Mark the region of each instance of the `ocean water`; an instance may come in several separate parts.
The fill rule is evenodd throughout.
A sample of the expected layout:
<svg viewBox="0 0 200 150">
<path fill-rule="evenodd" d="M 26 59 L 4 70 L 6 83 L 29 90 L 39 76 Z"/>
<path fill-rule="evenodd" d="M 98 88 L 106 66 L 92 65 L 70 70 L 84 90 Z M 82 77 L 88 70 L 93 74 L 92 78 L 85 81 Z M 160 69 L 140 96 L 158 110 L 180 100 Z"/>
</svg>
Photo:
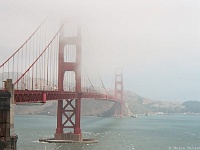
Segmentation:
<svg viewBox="0 0 200 150">
<path fill-rule="evenodd" d="M 97 139 L 100 143 L 90 144 L 78 144 L 71 143 L 65 144 L 43 143 L 38 142 L 38 139 L 43 138 L 47 138 L 53 137 L 56 127 L 56 116 L 28 115 L 15 115 L 15 131 L 19 138 L 18 141 L 18 150 L 200 150 L 200 116 L 196 115 L 162 115 L 142 116 L 138 116 L 138 118 L 115 118 L 93 117 L 81 117 L 81 127 L 84 138 L 90 138 Z"/>
</svg>

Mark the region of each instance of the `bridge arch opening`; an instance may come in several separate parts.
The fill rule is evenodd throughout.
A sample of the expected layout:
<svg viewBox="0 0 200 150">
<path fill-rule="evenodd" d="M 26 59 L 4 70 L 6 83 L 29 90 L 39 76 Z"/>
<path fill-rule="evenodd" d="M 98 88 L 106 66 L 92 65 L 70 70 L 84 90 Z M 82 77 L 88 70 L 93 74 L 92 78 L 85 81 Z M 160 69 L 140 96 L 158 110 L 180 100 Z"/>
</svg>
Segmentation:
<svg viewBox="0 0 200 150">
<path fill-rule="evenodd" d="M 73 71 L 67 71 L 64 73 L 64 77 L 63 86 L 64 91 L 68 91 L 75 92 L 76 91 L 75 86 L 76 88 L 75 72 Z"/>
<path fill-rule="evenodd" d="M 119 84 L 116 85 L 116 90 L 120 90 L 121 91 L 122 90 L 122 86 Z"/>
<path fill-rule="evenodd" d="M 77 50 L 76 45 L 65 45 L 64 50 L 64 62 L 76 62 L 76 55 L 77 51 L 76 53 Z"/>
<path fill-rule="evenodd" d="M 122 77 L 121 76 L 117 76 L 116 79 L 116 81 L 120 82 L 121 80 L 122 82 Z"/>
</svg>

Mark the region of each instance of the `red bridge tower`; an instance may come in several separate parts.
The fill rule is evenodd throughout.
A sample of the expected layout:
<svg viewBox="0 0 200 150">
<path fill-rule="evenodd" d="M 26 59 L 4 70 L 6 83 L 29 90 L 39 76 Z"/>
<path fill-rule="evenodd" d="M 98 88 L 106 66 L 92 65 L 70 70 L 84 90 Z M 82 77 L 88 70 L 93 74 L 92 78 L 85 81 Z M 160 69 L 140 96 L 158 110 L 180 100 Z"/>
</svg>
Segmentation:
<svg viewBox="0 0 200 150">
<path fill-rule="evenodd" d="M 115 109 L 114 116 L 117 117 L 122 117 L 124 114 L 124 109 L 123 111 L 124 106 L 123 91 L 124 91 L 123 80 L 123 72 L 121 68 L 117 68 L 119 69 L 116 69 L 115 74 L 115 99 L 117 99 L 120 101 L 116 103 L 115 104 Z"/>
<path fill-rule="evenodd" d="M 57 125 L 56 132 L 54 136 L 55 140 L 67 140 L 82 141 L 82 136 L 80 126 L 80 121 L 81 101 L 81 30 L 82 29 L 78 28 L 77 33 L 77 35 L 73 37 L 65 37 L 64 32 L 64 27 L 63 27 L 60 34 L 59 47 L 59 53 L 58 74 L 58 90 L 60 91 L 64 91 L 63 84 L 64 86 L 64 76 L 66 72 L 73 72 L 75 77 L 75 92 L 79 93 L 77 97 L 74 99 L 70 99 L 60 100 L 58 101 L 57 114 Z M 67 54 L 63 51 L 68 50 L 64 48 L 68 46 L 73 46 L 75 47 L 76 55 L 75 62 L 66 61 L 65 63 L 64 59 L 64 54 Z M 64 129 L 69 129 L 70 127 L 73 131 L 73 134 L 72 132 L 64 133 Z"/>
</svg>

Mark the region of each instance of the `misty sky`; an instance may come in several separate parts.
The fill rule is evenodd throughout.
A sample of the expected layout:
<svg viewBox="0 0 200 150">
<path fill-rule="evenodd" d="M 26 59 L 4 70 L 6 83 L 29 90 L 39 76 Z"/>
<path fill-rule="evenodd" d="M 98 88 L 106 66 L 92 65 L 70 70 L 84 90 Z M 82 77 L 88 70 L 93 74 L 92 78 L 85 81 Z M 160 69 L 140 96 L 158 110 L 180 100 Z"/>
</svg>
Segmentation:
<svg viewBox="0 0 200 150">
<path fill-rule="evenodd" d="M 86 29 L 91 39 L 87 41 L 91 43 L 95 60 L 94 66 L 97 66 L 102 74 L 109 76 L 114 75 L 114 67 L 121 66 L 124 70 L 124 75 L 125 89 L 133 91 L 142 96 L 156 100 L 174 100 L 178 101 L 195 100 L 200 100 L 200 8 L 200 0 L 98 0 L 45 0 L 0 0 L 0 64 L 22 44 L 40 23 L 48 14 L 56 14 L 62 18 L 67 17 L 75 18 L 80 21 L 84 29 Z"/>
</svg>

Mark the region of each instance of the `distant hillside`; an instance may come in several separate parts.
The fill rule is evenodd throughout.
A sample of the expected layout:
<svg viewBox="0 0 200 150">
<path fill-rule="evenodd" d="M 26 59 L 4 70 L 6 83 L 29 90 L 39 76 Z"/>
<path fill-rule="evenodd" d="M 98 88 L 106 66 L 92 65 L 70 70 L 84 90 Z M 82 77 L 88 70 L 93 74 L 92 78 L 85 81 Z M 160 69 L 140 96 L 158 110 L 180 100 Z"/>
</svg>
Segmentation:
<svg viewBox="0 0 200 150">
<path fill-rule="evenodd" d="M 157 101 L 142 97 L 138 95 L 133 92 L 129 91 L 125 91 L 125 99 L 127 103 L 130 110 L 131 111 L 135 114 L 154 113 L 162 112 L 165 113 L 200 113 L 200 101 L 190 101 L 182 102 L 164 101 Z"/>
<path fill-rule="evenodd" d="M 177 113 L 181 112 L 181 110 L 185 107 L 180 102 L 162 101 L 157 101 L 142 97 L 138 95 L 133 92 L 129 91 L 125 91 L 125 96 L 124 96 L 130 110 L 135 114 L 153 113 L 159 112 L 168 113 Z"/>
<path fill-rule="evenodd" d="M 183 107 L 182 112 L 191 113 L 200 113 L 200 102 L 198 101 L 188 101 L 183 103 L 184 109 Z"/>
</svg>

